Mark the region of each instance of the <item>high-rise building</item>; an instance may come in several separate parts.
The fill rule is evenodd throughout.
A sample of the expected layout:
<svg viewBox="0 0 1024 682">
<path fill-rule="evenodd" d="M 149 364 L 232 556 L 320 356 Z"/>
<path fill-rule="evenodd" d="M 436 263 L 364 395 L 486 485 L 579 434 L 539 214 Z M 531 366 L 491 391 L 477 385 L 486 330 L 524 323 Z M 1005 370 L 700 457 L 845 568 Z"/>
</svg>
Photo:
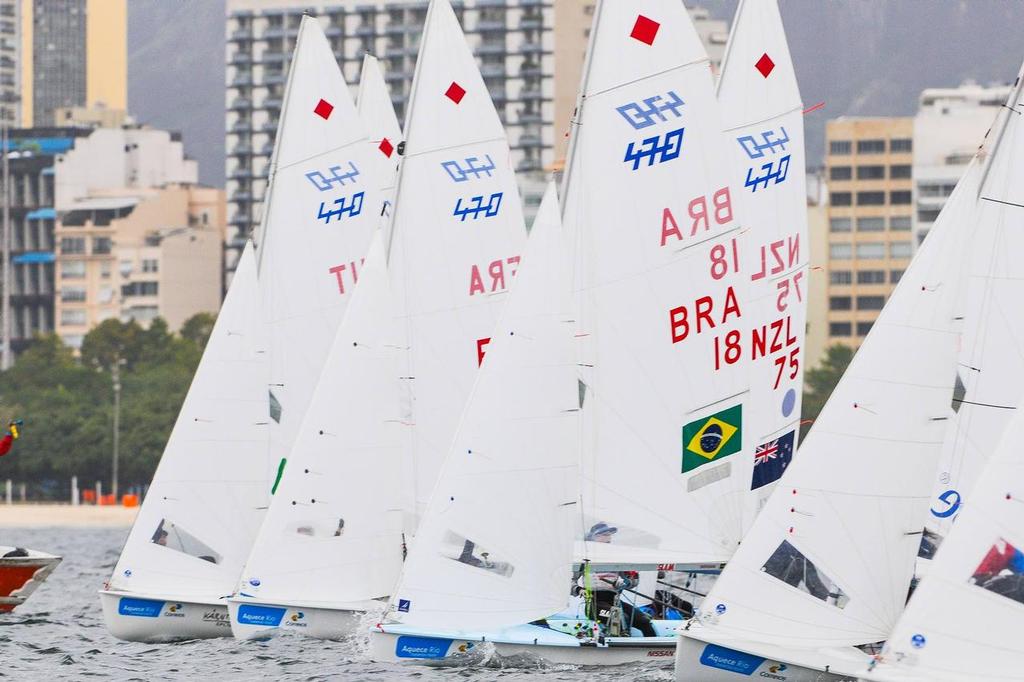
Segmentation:
<svg viewBox="0 0 1024 682">
<path fill-rule="evenodd" d="M 16 125 L 21 119 L 20 97 L 22 72 L 21 67 L 21 11 L 23 0 L 0 0 L 0 120 Z"/>
<path fill-rule="evenodd" d="M 116 110 L 125 110 L 127 95 L 127 17 L 126 0 L 23 0 L 14 10 L 21 13 L 13 23 L 20 34 L 15 36 L 20 64 L 20 120 L 25 127 L 55 125 L 54 110 L 63 107 L 100 106 Z M 0 67 L 3 62 L 4 21 L 0 19 Z"/>
<path fill-rule="evenodd" d="M 1000 107 L 1004 105 L 1011 91 L 1010 85 L 985 87 L 969 82 L 955 88 L 934 88 L 924 90 L 919 99 L 919 108 L 914 120 L 913 176 L 914 180 L 914 225 L 915 243 L 920 244 L 924 239 L 995 119 Z"/>
<path fill-rule="evenodd" d="M 838 118 L 826 124 L 826 164 L 829 192 L 827 282 L 827 345 L 838 342 L 857 347 L 868 332 L 909 262 L 913 249 L 912 229 L 913 211 L 913 118 Z"/>
<path fill-rule="evenodd" d="M 106 319 L 134 320 L 146 327 L 158 315 L 175 331 L 191 316 L 200 312 L 216 312 L 220 305 L 224 219 L 224 190 L 186 185 L 169 185 L 118 196 L 105 193 L 76 200 L 73 208 L 61 212 L 56 227 L 58 283 L 56 301 L 55 330 L 65 344 L 78 349 L 87 331 Z"/>
<path fill-rule="evenodd" d="M 324 0 L 227 0 L 227 85 L 226 110 L 227 187 L 229 218 L 227 268 L 232 270 L 245 240 L 261 219 L 266 180 L 291 54 L 303 12 L 319 16 L 349 84 L 357 83 L 363 54 L 369 52 L 381 58 L 399 119 L 403 120 L 428 4 L 427 0 L 369 0 L 347 3 Z M 580 79 L 593 11 L 593 0 L 456 0 L 453 4 L 509 136 L 517 172 L 542 173 L 564 156 L 564 145 Z M 727 36 L 727 24 L 710 19 L 705 9 L 690 10 L 714 60 L 720 62 Z M 538 185 L 535 179 L 528 179 L 528 189 Z M 528 192 L 528 202 L 540 199 Z"/>
</svg>

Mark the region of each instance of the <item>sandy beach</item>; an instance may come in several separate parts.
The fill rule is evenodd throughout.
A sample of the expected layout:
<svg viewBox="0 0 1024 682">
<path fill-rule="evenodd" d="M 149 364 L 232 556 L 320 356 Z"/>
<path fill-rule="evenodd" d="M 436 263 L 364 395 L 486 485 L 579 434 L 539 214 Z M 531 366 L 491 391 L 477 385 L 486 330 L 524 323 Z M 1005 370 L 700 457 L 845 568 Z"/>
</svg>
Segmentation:
<svg viewBox="0 0 1024 682">
<path fill-rule="evenodd" d="M 127 528 L 132 525 L 139 507 L 129 508 L 118 506 L 102 506 L 86 505 L 72 506 L 68 504 L 0 504 L 0 528 L 80 527 L 103 528 Z"/>
</svg>

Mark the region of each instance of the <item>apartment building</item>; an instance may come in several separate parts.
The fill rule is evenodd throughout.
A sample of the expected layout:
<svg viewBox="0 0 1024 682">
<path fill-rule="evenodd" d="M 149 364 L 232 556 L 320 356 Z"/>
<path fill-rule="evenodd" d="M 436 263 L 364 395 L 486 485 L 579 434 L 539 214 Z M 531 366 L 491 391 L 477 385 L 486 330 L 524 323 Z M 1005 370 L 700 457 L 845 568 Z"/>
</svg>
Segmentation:
<svg viewBox="0 0 1024 682">
<path fill-rule="evenodd" d="M 912 224 L 914 215 L 912 170 L 914 121 L 911 117 L 880 118 L 840 118 L 829 121 L 826 126 L 826 167 L 828 187 L 828 249 L 826 265 L 827 345 L 838 342 L 857 347 L 868 332 L 908 264 L 913 252 Z"/>
</svg>

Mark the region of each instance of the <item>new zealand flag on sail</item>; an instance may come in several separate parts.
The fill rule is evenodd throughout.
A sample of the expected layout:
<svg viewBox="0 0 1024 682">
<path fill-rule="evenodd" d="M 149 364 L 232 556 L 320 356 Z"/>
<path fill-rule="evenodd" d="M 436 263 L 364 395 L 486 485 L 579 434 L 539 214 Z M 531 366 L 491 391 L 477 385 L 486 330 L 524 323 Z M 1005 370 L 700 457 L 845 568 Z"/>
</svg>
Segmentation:
<svg viewBox="0 0 1024 682">
<path fill-rule="evenodd" d="M 795 430 L 756 447 L 754 457 L 754 466 L 752 479 L 751 490 L 755 490 L 780 479 L 784 472 L 791 462 L 794 450 Z"/>
</svg>

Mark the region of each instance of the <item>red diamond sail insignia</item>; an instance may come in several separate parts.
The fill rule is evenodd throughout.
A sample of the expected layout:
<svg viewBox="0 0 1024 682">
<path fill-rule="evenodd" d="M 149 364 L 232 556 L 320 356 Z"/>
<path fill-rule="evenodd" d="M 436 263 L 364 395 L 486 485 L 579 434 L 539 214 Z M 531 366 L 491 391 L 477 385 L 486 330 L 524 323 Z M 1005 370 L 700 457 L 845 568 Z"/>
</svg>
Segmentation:
<svg viewBox="0 0 1024 682">
<path fill-rule="evenodd" d="M 457 82 L 452 82 L 451 84 L 445 93 L 446 98 L 447 97 L 456 104 L 460 104 L 466 93 L 465 89 L 460 86 Z"/>
<path fill-rule="evenodd" d="M 391 158 L 394 148 L 392 144 L 387 138 L 383 138 L 379 146 L 379 149 L 386 157 Z"/>
<path fill-rule="evenodd" d="M 328 120 L 335 107 L 324 99 L 320 99 L 318 103 L 314 109 L 314 113 L 325 120 Z"/>
<path fill-rule="evenodd" d="M 765 52 L 760 58 L 755 65 L 755 67 L 761 74 L 765 78 L 767 78 L 773 70 L 775 66 L 775 64 L 771 58 Z"/>
<path fill-rule="evenodd" d="M 652 45 L 660 28 L 660 23 L 653 20 L 643 15 L 638 16 L 630 36 L 635 39 L 648 45 Z"/>
</svg>

